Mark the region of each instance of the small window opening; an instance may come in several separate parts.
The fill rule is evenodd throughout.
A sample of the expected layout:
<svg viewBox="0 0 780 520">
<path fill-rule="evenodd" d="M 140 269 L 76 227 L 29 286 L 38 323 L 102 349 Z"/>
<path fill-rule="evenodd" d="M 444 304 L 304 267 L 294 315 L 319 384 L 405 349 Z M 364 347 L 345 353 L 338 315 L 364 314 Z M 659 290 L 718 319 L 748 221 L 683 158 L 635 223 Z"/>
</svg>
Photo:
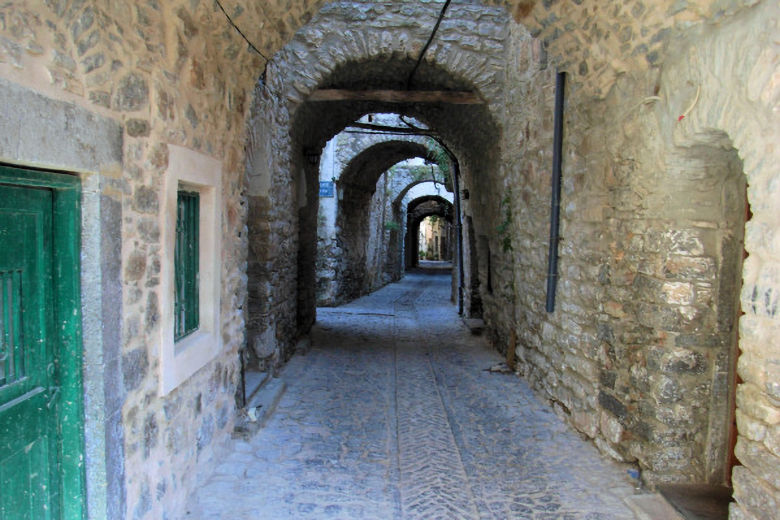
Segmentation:
<svg viewBox="0 0 780 520">
<path fill-rule="evenodd" d="M 179 190 L 177 194 L 177 213 L 174 261 L 175 265 L 174 337 L 174 341 L 178 341 L 195 331 L 199 328 L 199 193 L 190 191 Z"/>
</svg>

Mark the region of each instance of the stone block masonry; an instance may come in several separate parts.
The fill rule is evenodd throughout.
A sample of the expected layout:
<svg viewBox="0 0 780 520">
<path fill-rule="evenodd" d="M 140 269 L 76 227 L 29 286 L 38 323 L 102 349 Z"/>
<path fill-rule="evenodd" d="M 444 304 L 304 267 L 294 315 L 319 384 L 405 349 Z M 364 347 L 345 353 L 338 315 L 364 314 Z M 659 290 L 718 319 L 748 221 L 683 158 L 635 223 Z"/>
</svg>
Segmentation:
<svg viewBox="0 0 780 520">
<path fill-rule="evenodd" d="M 608 455 L 638 463 L 647 482 L 727 480 L 728 400 L 735 399 L 737 428 L 733 518 L 770 518 L 778 508 L 778 359 L 780 273 L 777 100 L 777 4 L 766 0 L 511 2 L 453 2 L 415 78 L 415 88 L 474 90 L 486 104 L 443 109 L 413 105 L 403 109 L 438 129 L 461 163 L 466 271 L 466 310 L 482 314 L 498 349 L 517 348 L 518 370 L 557 411 Z M 263 55 L 253 52 L 213 2 L 13 1 L 0 6 L 0 88 L 10 107 L 1 115 L 3 162 L 78 173 L 85 188 L 83 266 L 100 250 L 101 294 L 85 299 L 85 315 L 98 309 L 113 329 L 91 338 L 88 367 L 104 374 L 91 379 L 85 405 L 93 423 L 106 416 L 106 447 L 90 437 L 87 461 L 89 518 L 180 519 L 195 475 L 214 460 L 232 427 L 239 376 L 238 350 L 260 338 L 281 363 L 291 355 L 296 340 L 314 322 L 314 245 L 317 213 L 307 186 L 316 186 L 316 167 L 304 161 L 304 150 L 319 149 L 349 121 L 390 107 L 356 104 L 317 108 L 304 100 L 316 87 L 401 88 L 441 9 L 440 2 L 222 1 L 226 11 Z M 158 392 L 160 307 L 162 185 L 171 143 L 214 157 L 222 164 L 221 354 L 165 398 Z M 565 118 L 560 275 L 557 312 L 543 312 L 551 155 L 553 78 L 557 68 L 570 74 Z M 102 499 L 101 470 L 113 487 Z"/>
<path fill-rule="evenodd" d="M 50 102 L 18 104 L 20 132 L 54 137 L 32 150 L 18 144 L 4 152 L 3 160 L 75 172 L 82 176 L 84 189 L 95 184 L 106 198 L 94 211 L 85 203 L 84 212 L 95 220 L 83 223 L 96 237 L 117 238 L 117 256 L 103 273 L 102 289 L 116 288 L 116 324 L 103 306 L 104 325 L 113 327 L 90 353 L 86 384 L 100 385 L 86 396 L 88 416 L 106 417 L 105 443 L 89 434 L 87 466 L 89 518 L 176 518 L 195 472 L 210 460 L 230 430 L 235 412 L 235 394 L 239 379 L 237 351 L 243 346 L 246 293 L 246 203 L 243 197 L 245 117 L 262 62 L 231 29 L 215 6 L 205 2 L 194 8 L 187 2 L 144 3 L 58 2 L 8 2 L 0 10 L 0 77 L 20 87 L 3 88 L 4 92 L 36 90 L 42 99 L 64 100 L 71 106 L 63 112 L 66 133 L 56 135 L 57 114 Z M 222 161 L 224 201 L 221 317 L 224 353 L 166 398 L 159 397 L 159 309 L 161 177 L 166 168 L 168 142 L 196 150 Z M 104 120 L 119 128 L 118 139 L 106 148 Z M 98 312 L 99 298 L 85 300 L 85 316 Z M 94 254 L 92 240 L 84 240 L 83 267 Z M 90 379 L 96 371 L 103 371 L 110 388 Z M 32 142 L 16 132 L 17 143 Z M 84 113 L 93 123 L 77 123 Z M 81 156 L 95 156 L 95 161 L 81 161 Z M 117 219 L 103 218 L 111 210 Z M 4 109 L 4 122 L 12 114 Z"/>
<path fill-rule="evenodd" d="M 675 45 L 663 39 L 664 73 L 642 66 L 600 91 L 597 77 L 572 66 L 573 55 L 562 50 L 571 34 L 550 40 L 546 59 L 572 73 L 566 112 L 563 212 L 558 311 L 544 315 L 542 285 L 545 254 L 540 241 L 547 210 L 544 206 L 546 180 L 538 174 L 549 169 L 545 146 L 549 138 L 539 134 L 550 114 L 529 118 L 530 106 L 551 107 L 551 90 L 538 103 L 528 103 L 528 78 L 545 74 L 544 62 L 536 70 L 511 68 L 509 114 L 517 114 L 505 129 L 508 148 L 519 141 L 527 152 L 508 163 L 506 186 L 521 187 L 512 210 L 518 213 L 514 257 L 519 368 L 577 428 L 593 438 L 604 452 L 625 460 L 638 460 L 647 482 L 728 482 L 728 406 L 733 397 L 735 366 L 744 382 L 736 393 L 738 415 L 750 413 L 764 418 L 737 428 L 741 440 L 747 427 L 771 427 L 773 419 L 757 410 L 773 410 L 769 369 L 776 364 L 775 340 L 766 335 L 777 328 L 770 318 L 775 290 L 767 286 L 776 254 L 765 248 L 777 225 L 777 210 L 765 211 L 768 192 L 753 189 L 774 175 L 761 163 L 778 152 L 765 138 L 773 133 L 767 102 L 777 90 L 758 69 L 766 58 L 757 41 L 765 41 L 778 14 L 768 5 L 736 13 L 719 27 L 695 30 Z M 734 517 L 765 517 L 776 497 L 775 476 L 752 455 L 761 452 L 763 460 L 778 461 L 768 444 L 739 441 L 735 456 L 742 464 L 732 474 L 737 502 L 732 508 Z M 519 39 L 518 63 L 527 64 L 534 56 L 533 42 Z M 513 320 L 501 317 L 488 298 L 485 303 L 498 327 Z M 555 32 L 555 22 L 539 36 Z M 496 337 L 506 343 L 509 336 L 499 332 Z M 712 81 L 712 70 L 718 71 L 719 82 Z M 747 258 L 743 261 L 742 230 Z M 750 87 L 738 79 L 750 77 Z M 736 56 L 752 57 L 735 63 Z M 739 397 L 749 390 L 751 399 Z"/>
<path fill-rule="evenodd" d="M 258 255 L 250 255 L 249 273 L 283 273 L 273 288 L 265 283 L 263 277 L 249 276 L 249 338 L 264 336 L 268 328 L 273 329 L 279 360 L 291 356 L 295 336 L 303 332 L 299 325 L 313 320 L 314 301 L 301 296 L 301 285 L 298 280 L 309 277 L 316 283 L 314 255 L 304 262 L 297 252 L 302 245 L 317 239 L 306 226 L 298 227 L 301 222 L 317 222 L 317 207 L 306 202 L 317 193 L 304 187 L 318 186 L 317 170 L 302 174 L 307 168 L 301 153 L 305 150 L 320 150 L 331 137 L 366 113 L 381 111 L 350 108 L 334 117 L 316 113 L 320 109 L 302 102 L 326 77 L 327 72 L 348 64 L 390 58 L 395 54 L 405 57 L 403 63 L 379 68 L 366 64 L 350 73 L 358 77 L 344 77 L 341 82 L 367 81 L 358 76 L 374 73 L 392 77 L 396 85 L 427 36 L 424 20 L 434 23 L 438 10 L 434 4 L 370 4 L 338 2 L 325 7 L 269 64 L 267 83 L 258 87 L 255 107 L 250 124 L 248 192 L 258 196 L 258 207 L 268 208 L 268 213 L 250 221 L 250 244 L 260 244 L 266 241 L 290 247 L 281 254 L 272 249 L 257 247 Z M 450 43 L 477 30 L 471 20 L 480 19 L 492 32 L 490 37 L 482 38 L 487 42 L 499 43 L 506 30 L 506 15 L 499 9 L 484 10 L 463 4 L 457 18 L 442 25 L 442 34 L 449 41 L 432 46 L 430 51 L 438 60 L 451 64 L 459 74 L 467 74 L 493 93 L 497 90 L 503 50 L 500 45 L 474 49 Z M 255 229 L 270 228 L 270 239 L 253 233 Z M 264 312 L 262 302 L 273 302 L 274 308 Z M 366 25 L 353 23 L 356 16 Z M 451 53 L 455 47 L 464 53 Z M 442 127 L 455 127 L 454 121 Z M 280 223 L 276 230 L 270 222 Z M 252 298 L 256 290 L 259 298 Z M 475 157 L 473 164 L 481 162 Z"/>
<path fill-rule="evenodd" d="M 762 30 L 755 11 L 744 6 L 717 12 L 724 26 L 716 28 L 701 21 L 718 8 L 709 2 L 692 11 L 678 11 L 667 4 L 619 6 L 603 12 L 587 1 L 574 7 L 542 2 L 526 12 L 514 11 L 531 29 L 509 24 L 493 34 L 506 54 L 497 57 L 486 50 L 472 61 L 467 47 L 460 48 L 455 60 L 445 44 L 431 49 L 430 63 L 470 82 L 487 101 L 489 119 L 467 119 L 492 131 L 469 137 L 454 112 L 430 117 L 426 122 L 438 124 L 463 163 L 463 183 L 472 196 L 465 203 L 467 275 L 467 309 L 484 315 L 499 349 L 509 348 L 511 337 L 518 337 L 519 368 L 573 425 L 590 436 L 606 454 L 639 462 L 649 483 L 667 481 L 715 481 L 725 478 L 724 408 L 733 362 L 739 267 L 729 263 L 739 251 L 739 174 L 740 169 L 753 179 L 757 163 L 750 160 L 756 145 L 740 137 L 749 127 L 751 135 L 764 135 L 755 125 L 771 125 L 763 115 L 754 123 L 725 121 L 709 93 L 721 87 L 698 84 L 708 66 L 731 57 L 710 55 L 720 38 L 737 42 L 735 27 Z M 390 55 L 408 56 L 407 38 L 329 30 L 331 17 L 392 24 L 392 9 L 365 16 L 378 7 L 336 2 L 311 21 L 297 42 L 279 56 L 279 71 L 288 71 L 293 129 L 322 130 L 320 140 L 331 136 L 329 129 L 299 105 L 320 81 L 357 85 L 366 80 L 347 65 L 382 59 L 386 70 L 396 66 Z M 566 111 L 564 197 L 558 312 L 547 316 L 543 308 L 552 130 L 552 88 L 555 66 L 569 71 L 571 80 Z M 628 8 L 633 18 L 619 32 L 625 44 L 636 45 L 634 55 L 622 60 L 614 59 L 624 48 L 614 42 L 616 32 L 602 17 L 619 17 Z M 700 165 L 698 145 L 720 149 L 724 168 Z M 674 76 L 660 73 L 657 64 L 687 57 L 695 64 Z M 571 44 L 580 22 L 595 46 Z M 769 213 L 755 214 L 763 199 L 747 192 L 754 219 L 772 218 Z M 752 71 L 762 58 L 753 47 L 745 52 L 754 60 L 741 66 Z M 495 230 L 508 214 L 509 243 Z M 765 101 L 751 104 L 753 113 L 770 114 Z M 322 36 L 334 32 L 345 35 L 342 43 Z M 376 82 L 381 70 L 364 66 Z M 751 94 L 752 99 L 772 99 L 771 95 Z M 746 250 L 751 252 L 750 223 Z M 490 277 L 495 291 L 486 290 Z M 743 272 L 750 273 L 750 256 Z M 742 93 L 738 84 L 728 90 Z"/>
</svg>

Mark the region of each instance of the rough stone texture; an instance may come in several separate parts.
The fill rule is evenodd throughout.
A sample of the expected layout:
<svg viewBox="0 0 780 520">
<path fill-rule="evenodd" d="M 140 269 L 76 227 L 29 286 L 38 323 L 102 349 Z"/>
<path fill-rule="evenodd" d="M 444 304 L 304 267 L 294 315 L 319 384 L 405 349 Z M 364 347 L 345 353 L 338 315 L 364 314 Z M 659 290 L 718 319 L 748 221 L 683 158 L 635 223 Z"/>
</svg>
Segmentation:
<svg viewBox="0 0 780 520">
<path fill-rule="evenodd" d="M 243 150 L 245 114 L 262 59 L 248 50 L 214 5 L 203 3 L 194 7 L 189 3 L 8 2 L 0 10 L 0 71 L 4 109 L 0 144 L 4 160 L 22 164 L 71 171 L 81 175 L 85 189 L 92 181 L 90 175 L 99 174 L 105 179 L 85 193 L 85 215 L 95 219 L 83 224 L 95 238 L 84 242 L 84 256 L 102 255 L 113 239 L 120 248 L 103 269 L 96 269 L 101 298 L 84 299 L 84 323 L 98 313 L 106 328 L 98 345 L 94 329 L 85 327 L 85 348 L 105 349 L 87 356 L 89 375 L 84 384 L 99 385 L 85 395 L 89 436 L 87 445 L 88 509 L 90 518 L 163 518 L 163 511 L 175 518 L 199 464 L 207 464 L 213 450 L 233 425 L 225 420 L 196 446 L 196 435 L 212 415 L 231 418 L 238 379 L 238 349 L 243 345 L 246 241 L 243 190 Z M 165 399 L 158 397 L 158 354 L 159 217 L 161 176 L 167 165 L 166 142 L 186 146 L 223 160 L 223 314 L 224 354 Z M 188 405 L 206 388 L 208 392 L 203 413 Z M 194 129 L 186 116 L 188 108 L 200 121 Z M 92 197 L 106 197 L 89 211 Z"/>
<path fill-rule="evenodd" d="M 739 246 L 740 169 L 746 173 L 751 188 L 747 195 L 754 215 L 747 229 L 746 290 L 750 290 L 751 271 L 764 257 L 757 229 L 769 230 L 776 213 L 752 187 L 768 170 L 755 154 L 776 153 L 764 136 L 751 143 L 742 135 L 773 136 L 770 108 L 775 98 L 771 72 L 757 73 L 762 66 L 772 70 L 773 54 L 765 35 L 748 44 L 747 32 L 769 33 L 776 22 L 767 3 L 753 9 L 735 8 L 720 12 L 719 27 L 701 23 L 704 14 L 713 14 L 714 4 L 669 11 L 661 4 L 648 8 L 632 3 L 635 21 L 616 32 L 626 45 L 637 45 L 638 53 L 620 62 L 613 58 L 624 50 L 610 43 L 616 27 L 598 26 L 605 17 L 620 17 L 621 9 L 600 9 L 585 1 L 580 8 L 563 3 L 537 4 L 520 18 L 548 9 L 562 11 L 543 20 L 544 31 L 529 23 L 534 38 L 521 25 L 495 32 L 497 48 L 509 50 L 493 59 L 487 44 L 473 61 L 468 56 L 468 31 L 480 29 L 467 23 L 458 25 L 458 61 L 451 61 L 445 45 L 434 44 L 425 63 L 433 68 L 419 83 L 433 89 L 444 85 L 478 90 L 488 103 L 484 112 L 428 113 L 424 107 L 400 107 L 439 130 L 462 162 L 464 205 L 465 308 L 469 316 L 484 316 L 499 351 L 516 348 L 520 370 L 574 426 L 591 437 L 604 452 L 619 458 L 639 461 L 647 481 L 723 481 L 729 381 L 732 375 Z M 406 28 L 392 25 L 393 7 L 335 4 L 324 9 L 270 65 L 291 81 L 286 91 L 293 134 L 304 146 L 317 147 L 343 124 L 379 107 L 355 104 L 324 107 L 299 104 L 315 86 L 346 87 L 396 86 L 382 71 L 398 68 L 408 54 Z M 557 312 L 549 315 L 543 311 L 546 268 L 554 70 L 551 63 L 570 70 L 566 116 L 561 257 Z M 741 320 L 743 328 L 769 331 L 774 314 L 774 292 L 759 288 L 745 293 L 763 322 L 752 325 L 750 314 Z M 749 373 L 768 396 L 774 388 L 744 347 L 739 370 Z M 365 36 L 354 26 L 345 29 L 335 15 L 384 29 Z M 592 38 L 571 45 L 578 24 L 591 23 Z M 702 72 L 709 67 L 734 83 L 726 89 Z M 749 60 L 734 64 L 731 50 L 741 46 Z M 463 126 L 463 119 L 485 131 L 476 136 Z M 676 75 L 656 68 L 663 62 L 678 69 Z M 458 4 L 453 19 L 470 8 Z M 381 69 L 366 65 L 368 60 L 382 61 Z M 504 74 L 486 72 L 501 63 Z M 578 59 L 591 48 L 599 55 Z M 749 89 L 737 78 L 751 78 Z"/>
<path fill-rule="evenodd" d="M 416 266 L 420 259 L 452 261 L 454 256 L 452 244 L 455 240 L 455 211 L 451 201 L 437 194 L 426 194 L 409 201 L 405 208 L 407 218 L 405 243 L 406 261 L 406 267 Z M 437 219 L 429 222 L 421 233 L 422 222 L 429 217 Z M 437 248 L 434 242 L 434 232 L 440 240 Z M 458 274 L 454 270 L 453 277 Z M 419 242 L 422 237 L 424 242 Z"/>
<path fill-rule="evenodd" d="M 48 99 L 44 96 L 31 93 L 25 89 L 5 80 L 0 80 L 0 103 L 6 108 L 0 121 L 0 154 L 3 158 L 34 166 L 47 167 L 67 166 L 78 171 L 100 172 L 117 169 L 122 156 L 122 133 L 118 132 L 115 122 L 81 109 L 70 103 Z M 32 121 L 46 121 L 46 124 L 28 124 Z"/>
<path fill-rule="evenodd" d="M 718 479 L 724 405 L 731 369 L 737 282 L 742 272 L 738 406 L 741 465 L 734 474 L 736 518 L 762 518 L 776 511 L 779 403 L 778 362 L 780 263 L 778 185 L 777 3 L 756 0 L 496 2 L 499 8 L 454 1 L 414 81 L 414 88 L 474 89 L 487 104 L 469 107 L 392 106 L 367 103 L 316 105 L 304 100 L 317 87 L 402 88 L 442 5 L 438 2 L 224 1 L 225 9 L 270 62 L 250 49 L 212 2 L 5 2 L 0 11 L 0 71 L 5 99 L 0 144 L 4 161 L 106 176 L 100 193 L 121 204 L 121 286 L 121 347 L 104 374 L 120 375 L 123 356 L 146 349 L 149 369 L 106 428 L 125 448 L 110 453 L 124 464 L 126 503 L 117 517 L 176 518 L 198 471 L 227 436 L 237 383 L 238 355 L 245 334 L 271 338 L 283 361 L 314 320 L 317 170 L 303 158 L 364 113 L 400 110 L 438 129 L 460 161 L 464 191 L 464 290 L 467 315 L 484 315 L 492 339 L 501 351 L 516 349 L 518 369 L 557 410 L 608 454 L 638 461 L 648 481 Z M 192 148 L 223 160 L 223 332 L 226 352 L 165 399 L 157 397 L 160 185 L 167 163 L 167 142 Z M 543 312 L 552 128 L 553 68 L 569 72 L 566 112 L 561 260 L 557 311 L 549 315 Z M 745 230 L 746 260 L 739 266 L 738 220 L 740 180 L 744 175 L 751 215 Z M 37 91 L 30 103 L 19 103 L 21 91 Z M 113 223 L 98 233 L 117 233 Z"/>
<path fill-rule="evenodd" d="M 777 209 L 765 210 L 766 199 L 753 185 L 768 186 L 768 162 L 778 151 L 764 137 L 776 134 L 777 125 L 766 114 L 777 92 L 767 74 L 757 74 L 767 57 L 760 44 L 776 25 L 767 5 L 750 12 L 741 12 L 717 31 L 707 26 L 691 30 L 686 39 L 670 45 L 664 73 L 637 71 L 620 79 L 600 103 L 590 99 L 588 79 L 570 74 L 566 115 L 561 256 L 557 311 L 549 316 L 544 311 L 545 224 L 530 228 L 527 223 L 547 221 L 547 180 L 536 175 L 549 169 L 549 136 L 533 136 L 552 119 L 549 113 L 534 116 L 528 105 L 552 108 L 552 88 L 543 101 L 529 102 L 534 94 L 522 88 L 529 74 L 523 66 L 510 84 L 509 114 L 516 98 L 518 114 L 505 129 L 505 138 L 517 136 L 527 151 L 515 167 L 524 174 L 504 182 L 521 193 L 513 197 L 513 223 L 519 228 L 513 238 L 516 296 L 515 319 L 500 318 L 502 310 L 485 297 L 486 314 L 495 327 L 515 321 L 520 369 L 582 432 L 594 437 L 605 452 L 629 460 L 638 459 L 646 481 L 724 482 L 729 396 L 734 360 L 741 270 L 743 279 L 739 371 L 750 397 L 738 402 L 740 409 L 762 421 L 769 420 L 771 379 L 764 367 L 776 364 L 775 339 L 768 339 L 775 290 L 768 287 L 775 256 L 765 246 L 774 232 L 764 219 L 777 220 Z M 736 498 L 755 516 L 764 491 L 758 487 L 737 486 Z M 737 455 L 747 469 L 769 482 L 775 477 L 745 451 Z M 752 217 L 746 228 L 745 248 L 749 254 L 743 268 L 741 237 L 744 220 L 745 178 Z M 761 459 L 778 461 L 765 444 Z M 533 55 L 533 43 L 520 40 L 528 55 Z M 506 344 L 512 335 L 502 332 L 495 336 Z M 751 56 L 747 61 L 735 62 L 735 56 Z M 719 71 L 716 83 L 707 70 Z M 763 347 L 755 343 L 757 333 L 763 338 Z M 742 470 L 733 477 L 737 483 L 745 474 Z M 523 51 L 510 53 L 522 61 Z M 756 136 L 751 144 L 745 134 Z"/>
<path fill-rule="evenodd" d="M 307 153 L 319 152 L 328 140 L 350 123 L 367 113 L 390 112 L 398 108 L 367 103 L 327 104 L 301 103 L 316 86 L 342 87 L 363 86 L 381 83 L 386 87 L 398 87 L 428 35 L 425 20 L 434 23 L 439 10 L 438 5 L 415 3 L 383 4 L 351 4 L 346 2 L 329 5 L 318 14 L 269 65 L 265 84 L 258 86 L 250 128 L 248 187 L 250 197 L 250 243 L 248 333 L 252 338 L 273 327 L 279 345 L 280 359 L 287 359 L 291 353 L 297 336 L 304 333 L 313 322 L 316 284 L 314 243 L 316 239 L 318 171 L 309 165 Z M 417 82 L 427 87 L 458 88 L 464 84 L 462 77 L 468 76 L 484 91 L 486 98 L 497 97 L 501 87 L 503 51 L 500 41 L 506 33 L 507 18 L 504 11 L 463 4 L 458 17 L 441 24 L 441 40 L 431 46 L 429 56 L 436 56 L 421 66 Z M 456 128 L 459 121 L 485 122 L 482 126 L 475 124 L 471 133 L 458 137 L 463 142 L 496 144 L 490 130 L 494 128 L 485 106 L 465 106 L 450 112 L 432 109 L 424 118 L 425 106 L 409 106 L 406 114 L 430 124 L 435 119 L 440 129 Z M 461 37 L 476 30 L 475 18 L 481 20 L 489 32 L 476 47 L 468 44 L 456 46 Z M 490 164 L 478 154 L 462 167 Z M 266 284 L 272 273 L 278 283 Z M 376 67 L 377 61 L 387 61 L 386 66 Z M 365 24 L 353 24 L 355 15 Z"/>
</svg>

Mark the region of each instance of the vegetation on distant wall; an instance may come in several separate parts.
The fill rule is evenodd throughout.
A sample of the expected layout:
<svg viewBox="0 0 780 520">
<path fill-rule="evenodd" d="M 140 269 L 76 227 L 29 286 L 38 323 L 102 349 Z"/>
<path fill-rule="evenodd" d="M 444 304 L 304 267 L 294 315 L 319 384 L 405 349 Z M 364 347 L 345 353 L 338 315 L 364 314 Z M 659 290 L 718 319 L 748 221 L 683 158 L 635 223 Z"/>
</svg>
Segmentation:
<svg viewBox="0 0 780 520">
<path fill-rule="evenodd" d="M 511 203 L 511 191 L 508 191 L 500 204 L 501 208 L 503 208 L 504 218 L 502 222 L 496 227 L 496 231 L 501 241 L 503 251 L 508 252 L 513 250 L 511 239 L 510 227 L 512 218 Z"/>
<path fill-rule="evenodd" d="M 440 142 L 430 136 L 428 139 L 429 154 L 428 159 L 437 164 L 444 184 L 449 186 L 451 178 L 451 174 L 454 170 L 453 160 L 449 153 L 445 149 Z"/>
</svg>

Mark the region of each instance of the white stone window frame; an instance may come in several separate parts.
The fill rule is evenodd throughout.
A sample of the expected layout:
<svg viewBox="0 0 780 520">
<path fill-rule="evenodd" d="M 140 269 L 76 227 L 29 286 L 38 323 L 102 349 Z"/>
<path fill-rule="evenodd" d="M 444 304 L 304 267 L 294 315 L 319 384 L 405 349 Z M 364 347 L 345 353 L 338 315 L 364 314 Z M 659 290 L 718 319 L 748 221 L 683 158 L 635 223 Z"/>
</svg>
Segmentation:
<svg viewBox="0 0 780 520">
<path fill-rule="evenodd" d="M 221 178 L 221 161 L 184 147 L 168 144 L 169 158 L 168 168 L 164 176 L 161 234 L 162 243 L 161 296 L 161 334 L 160 395 L 167 395 L 218 355 L 223 348 L 220 329 L 221 222 L 222 187 Z M 174 341 L 175 242 L 177 211 L 177 193 L 182 188 L 200 193 L 199 220 L 199 328 L 178 341 Z"/>
</svg>

